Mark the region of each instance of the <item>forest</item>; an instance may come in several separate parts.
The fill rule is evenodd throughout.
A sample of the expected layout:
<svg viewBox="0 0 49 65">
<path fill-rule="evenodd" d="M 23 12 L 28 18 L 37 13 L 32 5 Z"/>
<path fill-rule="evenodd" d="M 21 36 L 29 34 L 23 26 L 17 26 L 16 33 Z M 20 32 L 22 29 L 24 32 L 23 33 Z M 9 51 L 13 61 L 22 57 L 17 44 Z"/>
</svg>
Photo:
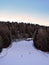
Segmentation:
<svg viewBox="0 0 49 65">
<path fill-rule="evenodd" d="M 49 52 L 49 26 L 44 26 L 37 24 L 23 23 L 24 22 L 19 23 L 15 22 L 11 22 L 7 21 L 8 22 L 2 21 L 0 21 L 0 54 L 2 51 L 2 49 L 9 47 L 11 44 L 12 40 L 17 39 L 23 39 L 32 38 L 34 42 L 34 47 L 37 49 L 41 50 L 45 52 Z"/>
</svg>

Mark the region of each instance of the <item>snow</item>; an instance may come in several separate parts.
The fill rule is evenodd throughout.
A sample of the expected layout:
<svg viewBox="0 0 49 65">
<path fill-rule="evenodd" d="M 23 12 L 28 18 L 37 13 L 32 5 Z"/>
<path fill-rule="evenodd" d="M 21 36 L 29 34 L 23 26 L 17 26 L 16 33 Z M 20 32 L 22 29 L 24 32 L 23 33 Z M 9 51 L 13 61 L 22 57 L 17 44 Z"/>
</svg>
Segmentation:
<svg viewBox="0 0 49 65">
<path fill-rule="evenodd" d="M 28 39 L 26 40 L 18 40 L 17 42 L 17 40 L 11 43 L 13 44 L 8 48 L 3 50 L 3 51 L 0 55 L 0 65 L 49 65 L 49 53 L 43 52 L 39 50 L 36 49 L 33 45 L 33 41 L 31 40 L 28 41 Z"/>
</svg>

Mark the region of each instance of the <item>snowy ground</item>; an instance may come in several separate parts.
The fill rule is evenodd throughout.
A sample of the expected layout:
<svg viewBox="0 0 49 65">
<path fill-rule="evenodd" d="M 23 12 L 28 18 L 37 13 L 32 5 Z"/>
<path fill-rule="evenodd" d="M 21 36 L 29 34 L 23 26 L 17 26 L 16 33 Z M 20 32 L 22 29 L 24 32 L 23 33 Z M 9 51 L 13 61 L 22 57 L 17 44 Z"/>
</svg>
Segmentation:
<svg viewBox="0 0 49 65">
<path fill-rule="evenodd" d="M 31 41 L 27 39 L 27 40 L 19 40 L 19 41 L 16 41 L 12 43 L 12 46 L 9 48 L 8 49 L 4 49 L 3 52 L 0 54 L 0 65 L 49 65 L 49 54 L 48 53 L 45 53 L 34 48 L 34 46 L 33 46 L 33 41 L 32 40 Z M 6 51 L 4 52 L 4 51 Z M 4 53 L 4 54 L 3 54 Z"/>
</svg>

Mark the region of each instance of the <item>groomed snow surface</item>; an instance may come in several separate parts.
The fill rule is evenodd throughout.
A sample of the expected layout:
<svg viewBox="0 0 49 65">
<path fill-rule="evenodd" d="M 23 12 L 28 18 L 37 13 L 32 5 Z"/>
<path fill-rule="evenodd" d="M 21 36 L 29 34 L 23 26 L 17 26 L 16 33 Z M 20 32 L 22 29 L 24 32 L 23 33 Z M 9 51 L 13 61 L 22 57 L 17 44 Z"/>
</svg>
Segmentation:
<svg viewBox="0 0 49 65">
<path fill-rule="evenodd" d="M 49 53 L 46 53 L 36 49 L 33 45 L 33 41 L 31 40 L 27 40 L 29 39 L 25 40 L 17 40 L 11 43 L 13 44 L 8 48 L 3 50 L 3 51 L 0 55 L 0 65 L 49 65 Z"/>
</svg>

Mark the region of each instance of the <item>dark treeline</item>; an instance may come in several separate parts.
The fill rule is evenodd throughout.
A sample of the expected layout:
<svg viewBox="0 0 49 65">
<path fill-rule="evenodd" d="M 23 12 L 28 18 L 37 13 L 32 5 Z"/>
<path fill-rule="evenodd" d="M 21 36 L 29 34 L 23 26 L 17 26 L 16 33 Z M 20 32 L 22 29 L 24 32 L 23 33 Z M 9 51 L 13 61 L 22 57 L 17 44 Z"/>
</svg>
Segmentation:
<svg viewBox="0 0 49 65">
<path fill-rule="evenodd" d="M 49 51 L 49 27 L 47 26 L 41 26 L 37 24 L 24 23 L 22 22 L 23 23 L 11 22 L 1 22 L 0 20 L 0 53 L 4 47 L 5 48 L 6 48 L 10 46 L 11 45 L 11 41 L 14 39 L 21 39 L 26 38 L 24 39 L 29 38 L 33 38 L 34 44 L 34 46 L 38 49 L 42 50 L 43 51 Z"/>
</svg>

